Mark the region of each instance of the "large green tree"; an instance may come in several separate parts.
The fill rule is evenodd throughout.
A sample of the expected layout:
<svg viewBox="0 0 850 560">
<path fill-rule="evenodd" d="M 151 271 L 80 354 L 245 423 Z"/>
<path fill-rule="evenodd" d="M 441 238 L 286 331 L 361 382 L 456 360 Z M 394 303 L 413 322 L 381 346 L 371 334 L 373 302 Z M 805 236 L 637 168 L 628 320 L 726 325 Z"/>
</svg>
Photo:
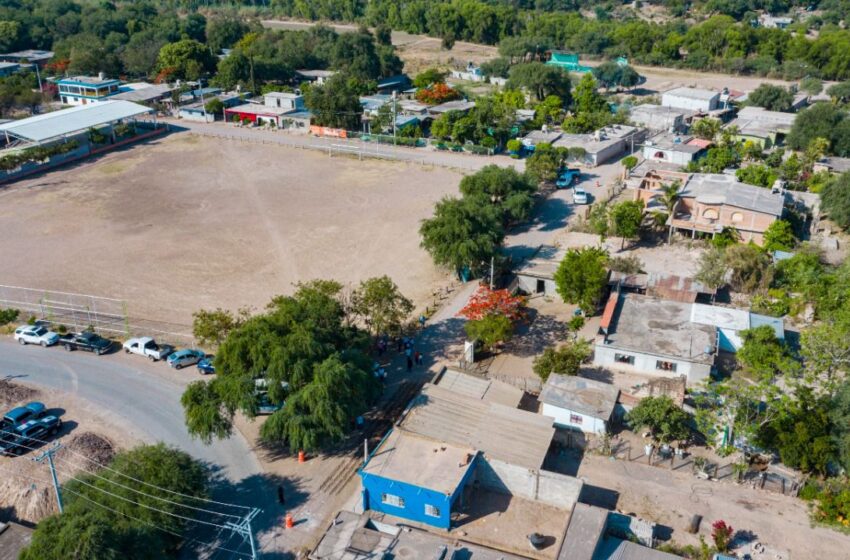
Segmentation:
<svg viewBox="0 0 850 560">
<path fill-rule="evenodd" d="M 625 239 L 634 239 L 638 237 L 643 219 L 643 210 L 644 206 L 643 201 L 624 201 L 616 204 L 610 208 L 609 216 L 611 225 L 611 234 L 623 238 L 622 246 L 625 246 Z"/>
<path fill-rule="evenodd" d="M 583 339 L 577 339 L 556 347 L 552 346 L 548 347 L 533 360 L 533 371 L 545 382 L 552 373 L 557 374 L 573 376 L 578 374 L 581 366 L 593 353 L 590 343 Z"/>
<path fill-rule="evenodd" d="M 383 333 L 396 333 L 400 331 L 404 322 L 408 318 L 414 307 L 413 303 L 403 295 L 392 279 L 385 275 L 362 281 L 352 294 L 350 305 L 352 313 L 364 323 L 371 334 L 375 335 Z"/>
<path fill-rule="evenodd" d="M 195 80 L 213 71 L 216 65 L 216 59 L 205 45 L 194 40 L 185 39 L 175 42 L 166 44 L 160 49 L 157 61 L 158 70 L 164 73 L 171 79 Z"/>
<path fill-rule="evenodd" d="M 503 217 L 500 209 L 491 204 L 482 204 L 479 199 L 461 199 L 446 197 L 436 204 L 433 217 L 423 221 L 420 226 L 421 244 L 428 252 L 436 264 L 459 272 L 464 269 L 475 271 L 487 264 L 498 252 L 505 235 Z"/>
<path fill-rule="evenodd" d="M 607 283 L 608 272 L 606 266 L 608 259 L 607 253 L 602 249 L 593 247 L 579 250 L 575 249 L 568 250 L 555 273 L 554 278 L 557 290 L 565 302 L 579 305 L 584 312 L 589 315 L 594 314 L 598 306 L 603 290 Z"/>
<path fill-rule="evenodd" d="M 568 73 L 559 68 L 538 62 L 532 62 L 514 65 L 509 71 L 508 88 L 513 89 L 524 89 L 538 101 L 543 101 L 547 96 L 554 95 L 559 97 L 565 105 L 569 105 L 571 101 L 570 91 L 571 85 Z"/>
<path fill-rule="evenodd" d="M 20 560 L 66 560 L 70 558 L 119 560 L 124 558 L 145 559 L 178 558 L 177 551 L 187 524 L 183 518 L 197 518 L 197 511 L 189 508 L 198 506 L 197 498 L 206 498 L 208 489 L 208 473 L 202 465 L 184 452 L 159 444 L 142 446 L 118 453 L 107 466 L 96 474 L 80 474 L 63 484 L 64 513 L 46 518 L 38 524 L 30 545 L 21 553 Z M 59 470 L 70 465 L 57 458 Z M 156 527 L 168 527 L 173 534 L 161 531 Z"/>
<path fill-rule="evenodd" d="M 239 18 L 230 16 L 220 16 L 207 20 L 205 34 L 209 48 L 215 53 L 219 53 L 222 49 L 231 48 L 250 30 L 249 26 Z"/>
<path fill-rule="evenodd" d="M 765 83 L 762 84 L 749 94 L 747 101 L 751 104 L 772 111 L 790 111 L 794 98 L 793 93 L 784 87 Z"/>
<path fill-rule="evenodd" d="M 477 172 L 462 179 L 459 187 L 463 196 L 469 198 L 475 198 L 483 204 L 491 203 L 499 209 L 506 223 L 525 220 L 530 217 L 534 204 L 533 196 L 537 189 L 532 181 L 512 168 L 500 167 L 496 165 L 488 165 Z"/>
<path fill-rule="evenodd" d="M 318 125 L 349 130 L 358 130 L 361 123 L 362 107 L 359 100 L 359 93 L 357 85 L 358 80 L 343 73 L 336 73 L 326 84 L 313 86 L 306 90 L 304 96 L 305 105 L 314 115 L 313 122 Z"/>
<path fill-rule="evenodd" d="M 675 404 L 669 396 L 661 396 L 659 397 L 647 397 L 641 400 L 632 410 L 627 413 L 625 420 L 634 431 L 646 427 L 654 438 L 663 443 L 669 443 L 675 440 L 686 440 L 690 434 L 691 415 Z"/>
<path fill-rule="evenodd" d="M 846 229 L 850 228 L 850 173 L 844 173 L 828 182 L 821 192 L 821 206 L 826 215 L 840 227 Z"/>
<path fill-rule="evenodd" d="M 182 398 L 189 433 L 207 442 L 228 435 L 232 429 L 233 416 L 238 412 L 254 418 L 258 411 L 258 381 L 266 388 L 268 401 L 282 407 L 266 419 L 260 431 L 262 439 L 271 443 L 286 444 L 292 449 L 315 449 L 339 440 L 355 417 L 363 413 L 379 392 L 379 384 L 372 374 L 370 361 L 365 354 L 369 338 L 349 322 L 341 297 L 341 285 L 331 281 L 315 281 L 299 285 L 293 296 L 279 296 L 273 299 L 265 313 L 252 317 L 229 333 L 215 357 L 216 378 L 210 381 L 198 381 L 190 384 Z"/>
</svg>

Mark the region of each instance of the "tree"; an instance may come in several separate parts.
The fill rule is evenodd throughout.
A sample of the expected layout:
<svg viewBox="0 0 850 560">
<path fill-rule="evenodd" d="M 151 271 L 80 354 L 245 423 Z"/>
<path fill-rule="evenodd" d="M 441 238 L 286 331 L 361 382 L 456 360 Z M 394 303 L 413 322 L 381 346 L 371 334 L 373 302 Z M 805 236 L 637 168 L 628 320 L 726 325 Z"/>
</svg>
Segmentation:
<svg viewBox="0 0 850 560">
<path fill-rule="evenodd" d="M 753 105 L 761 107 L 771 111 L 789 111 L 793 103 L 794 99 L 793 93 L 784 87 L 763 83 L 748 95 L 748 102 Z"/>
<path fill-rule="evenodd" d="M 196 517 L 188 508 L 197 507 L 197 499 L 206 498 L 208 491 L 208 472 L 200 463 L 184 452 L 161 444 L 141 446 L 117 453 L 107 466 L 96 474 L 84 472 L 63 484 L 64 513 L 46 518 L 38 524 L 30 544 L 21 554 L 21 560 L 61 560 L 71 558 L 93 558 L 115 560 L 126 558 L 176 558 L 182 539 L 181 535 L 187 524 L 182 517 Z M 169 526 L 174 534 L 160 532 L 155 526 Z M 115 515 L 109 510 L 120 511 L 123 515 Z"/>
<path fill-rule="evenodd" d="M 539 101 L 543 101 L 547 96 L 554 95 L 559 97 L 564 105 L 569 105 L 571 101 L 570 91 L 571 86 L 568 74 L 559 68 L 539 62 L 532 62 L 514 65 L 510 70 L 507 86 L 510 89 L 524 89 Z"/>
<path fill-rule="evenodd" d="M 636 165 L 637 167 L 638 160 L 636 156 L 626 156 L 621 162 L 621 163 L 626 171 L 631 171 Z"/>
<path fill-rule="evenodd" d="M 850 381 L 844 379 L 833 396 L 829 408 L 830 419 L 832 426 L 831 433 L 836 450 L 838 460 L 844 469 L 850 471 Z"/>
<path fill-rule="evenodd" d="M 250 316 L 250 309 L 242 308 L 236 313 L 220 308 L 211 311 L 203 309 L 193 313 L 193 335 L 200 345 L 216 348 L 222 343 L 233 330 L 240 327 Z"/>
<path fill-rule="evenodd" d="M 724 262 L 730 273 L 729 283 L 733 290 L 746 293 L 750 293 L 760 290 L 766 290 L 772 278 L 771 259 L 757 246 L 750 244 L 736 244 L 726 248 L 724 254 Z"/>
<path fill-rule="evenodd" d="M 579 250 L 573 249 L 568 250 L 555 273 L 554 278 L 557 290 L 565 302 L 579 305 L 586 314 L 591 315 L 596 311 L 603 290 L 607 283 L 607 272 L 606 267 L 608 256 L 606 252 L 599 248 L 592 247 Z"/>
<path fill-rule="evenodd" d="M 375 39 L 378 44 L 387 46 L 392 45 L 392 36 L 391 38 L 392 29 L 388 26 L 384 24 L 379 24 L 375 29 Z"/>
<path fill-rule="evenodd" d="M 827 93 L 832 99 L 841 103 L 847 103 L 850 99 L 850 81 L 845 81 L 840 83 L 834 84 L 827 88 Z"/>
<path fill-rule="evenodd" d="M 733 226 L 723 226 L 720 232 L 715 233 L 710 241 L 712 246 L 719 249 L 723 249 L 741 242 L 741 237 L 740 232 Z"/>
<path fill-rule="evenodd" d="M 456 100 L 461 98 L 461 93 L 453 88 L 450 87 L 443 82 L 434 83 L 427 87 L 420 88 L 416 93 L 416 99 L 422 103 L 433 105 L 441 104 L 449 101 Z"/>
<path fill-rule="evenodd" d="M 612 235 L 621 237 L 623 238 L 621 249 L 624 247 L 626 239 L 634 239 L 638 236 L 643 218 L 643 211 L 644 205 L 642 200 L 635 201 L 625 201 L 618 203 L 611 207 L 609 215 L 610 217 Z"/>
<path fill-rule="evenodd" d="M 692 125 L 690 132 L 699 138 L 707 140 L 714 140 L 717 136 L 720 130 L 722 123 L 717 119 L 706 117 L 699 120 Z"/>
<path fill-rule="evenodd" d="M 217 98 L 213 98 L 204 105 L 205 111 L 210 114 L 217 116 L 222 116 L 225 108 L 224 104 L 221 100 Z"/>
<path fill-rule="evenodd" d="M 795 119 L 787 139 L 788 146 L 795 150 L 804 150 L 814 138 L 825 138 L 830 140 L 831 148 L 837 140 L 837 134 L 840 130 L 839 126 L 846 118 L 846 114 L 830 103 L 817 103 L 799 113 Z"/>
<path fill-rule="evenodd" d="M 597 90 L 597 85 L 596 81 L 591 73 L 585 73 L 575 88 L 574 97 L 574 107 L 576 113 L 595 113 L 599 112 L 606 113 L 610 113 L 608 102 L 605 99 Z"/>
<path fill-rule="evenodd" d="M 554 181 L 557 177 L 558 171 L 563 163 L 564 157 L 562 152 L 547 143 L 540 143 L 535 146 L 534 152 L 526 161 L 525 173 L 536 183 L 549 182 Z"/>
<path fill-rule="evenodd" d="M 446 73 L 441 71 L 436 68 L 428 68 L 415 76 L 412 83 L 416 88 L 425 88 L 437 83 L 444 83 L 446 75 Z"/>
<path fill-rule="evenodd" d="M 825 214 L 840 227 L 845 230 L 850 228 L 850 173 L 843 173 L 828 182 L 821 192 L 821 206 Z"/>
<path fill-rule="evenodd" d="M 381 276 L 362 281 L 352 294 L 351 301 L 351 311 L 362 320 L 371 334 L 376 335 L 383 333 L 395 333 L 400 330 L 405 320 L 413 310 L 414 304 L 402 294 L 395 283 L 387 276 Z"/>
<path fill-rule="evenodd" d="M 850 369 L 850 308 L 845 305 L 827 314 L 821 322 L 802 331 L 800 352 L 812 380 L 818 380 L 824 389 L 831 392 L 838 381 L 845 378 L 847 373 Z M 812 278 L 810 282 L 817 282 L 816 278 Z"/>
<path fill-rule="evenodd" d="M 736 354 L 736 358 L 743 367 L 749 372 L 760 378 L 773 379 L 778 375 L 796 371 L 797 365 L 785 343 L 776 336 L 773 327 L 766 325 L 756 327 L 740 331 L 740 336 L 742 343 Z"/>
<path fill-rule="evenodd" d="M 206 442 L 229 434 L 236 411 L 250 418 L 256 416 L 259 399 L 258 384 L 265 388 L 267 401 L 282 407 L 268 417 L 261 427 L 260 438 L 269 443 L 287 443 L 292 450 L 303 449 L 313 450 L 340 440 L 348 429 L 352 420 L 363 412 L 379 393 L 380 385 L 372 373 L 370 360 L 365 355 L 369 337 L 350 323 L 340 297 L 341 285 L 330 280 L 299 284 L 294 295 L 273 297 L 265 313 L 253 316 L 231 332 L 221 345 L 215 358 L 216 379 L 191 383 L 181 400 L 190 434 Z"/>
<path fill-rule="evenodd" d="M 545 382 L 552 373 L 573 376 L 578 374 L 581 366 L 592 354 L 592 349 L 589 342 L 583 339 L 579 339 L 565 343 L 558 347 L 548 347 L 533 360 L 533 371 Z"/>
<path fill-rule="evenodd" d="M 726 263 L 724 251 L 720 248 L 713 247 L 703 252 L 699 259 L 698 268 L 695 279 L 702 283 L 711 290 L 717 290 L 725 284 L 725 279 L 728 272 L 728 267 Z"/>
<path fill-rule="evenodd" d="M 627 413 L 625 418 L 630 427 L 636 431 L 644 427 L 649 430 L 653 438 L 663 443 L 669 443 L 675 440 L 686 440 L 690 435 L 690 428 L 691 416 L 674 403 L 670 397 L 665 395 L 657 397 L 647 397 L 641 400 L 632 410 Z"/>
<path fill-rule="evenodd" d="M 471 321 L 479 320 L 490 315 L 499 315 L 507 317 L 514 323 L 525 319 L 525 312 L 526 298 L 512 295 L 508 289 L 492 290 L 486 286 L 480 286 L 465 305 L 457 314 Z"/>
<path fill-rule="evenodd" d="M 492 314 L 485 316 L 480 319 L 468 321 L 463 325 L 468 339 L 481 342 L 486 348 L 491 348 L 502 342 L 507 342 L 512 336 L 514 329 L 514 324 L 505 316 Z"/>
<path fill-rule="evenodd" d="M 755 164 L 736 170 L 736 178 L 740 181 L 749 184 L 768 188 L 772 186 L 779 176 L 776 170 L 764 165 L 759 165 Z"/>
<path fill-rule="evenodd" d="M 463 196 L 467 198 L 475 198 L 484 204 L 491 203 L 499 209 L 505 223 L 525 220 L 530 217 L 534 204 L 533 196 L 537 189 L 527 176 L 519 173 L 514 168 L 505 168 L 494 165 L 489 165 L 472 175 L 468 175 L 462 179 L 459 188 Z"/>
<path fill-rule="evenodd" d="M 317 125 L 356 131 L 360 126 L 362 112 L 356 80 L 351 80 L 346 74 L 338 73 L 333 76 L 322 86 L 315 85 L 306 90 L 304 94 L 304 101 L 306 106 L 314 114 L 313 121 Z"/>
<path fill-rule="evenodd" d="M 779 219 L 770 224 L 764 233 L 763 245 L 765 250 L 770 252 L 778 250 L 785 251 L 789 251 L 793 249 L 797 242 L 791 223 L 785 220 Z"/>
<path fill-rule="evenodd" d="M 805 92 L 811 95 L 816 95 L 820 93 L 823 89 L 823 81 L 818 78 L 809 76 L 802 79 L 799 84 L 800 90 Z"/>
<path fill-rule="evenodd" d="M 195 80 L 213 71 L 216 65 L 216 59 L 210 53 L 208 48 L 201 43 L 190 39 L 186 39 L 166 44 L 160 49 L 157 61 L 157 69 L 172 79 Z"/>
<path fill-rule="evenodd" d="M 480 201 L 445 197 L 436 205 L 434 216 L 423 221 L 420 226 L 421 246 L 429 253 L 436 264 L 460 272 L 464 269 L 475 271 L 497 254 L 505 235 L 502 214 L 494 205 L 481 205 Z"/>
<path fill-rule="evenodd" d="M 239 18 L 225 16 L 208 19 L 206 25 L 206 37 L 209 48 L 215 53 L 221 52 L 222 49 L 231 48 L 251 29 Z"/>
<path fill-rule="evenodd" d="M 640 80 L 640 76 L 631 66 L 618 64 L 618 63 L 608 61 L 594 68 L 592 73 L 598 82 L 608 89 L 621 87 L 630 88 L 638 84 Z"/>
</svg>

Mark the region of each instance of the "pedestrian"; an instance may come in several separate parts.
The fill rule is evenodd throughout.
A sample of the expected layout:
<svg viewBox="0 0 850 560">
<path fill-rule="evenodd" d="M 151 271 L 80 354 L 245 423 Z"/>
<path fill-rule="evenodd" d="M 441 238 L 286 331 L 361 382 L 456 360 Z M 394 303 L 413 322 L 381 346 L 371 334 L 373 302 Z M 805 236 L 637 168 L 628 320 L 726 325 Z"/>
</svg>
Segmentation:
<svg viewBox="0 0 850 560">
<path fill-rule="evenodd" d="M 403 348 L 403 341 L 401 337 L 398 337 L 397 340 L 397 352 L 400 353 L 402 352 Z"/>
<path fill-rule="evenodd" d="M 408 354 L 407 359 L 407 371 L 410 372 L 412 371 L 413 364 L 413 360 L 412 359 Z"/>
<path fill-rule="evenodd" d="M 424 314 L 421 314 L 419 318 L 420 327 L 424 327 L 426 322 L 426 318 Z"/>
<path fill-rule="evenodd" d="M 285 504 L 285 495 L 284 488 L 281 484 L 278 487 L 278 499 L 280 504 L 283 505 Z"/>
<path fill-rule="evenodd" d="M 381 339 L 378 342 L 377 346 L 378 352 L 379 357 L 382 356 L 386 348 L 385 340 Z"/>
<path fill-rule="evenodd" d="M 405 355 L 409 360 L 412 356 L 413 352 L 412 347 L 408 346 L 405 351 Z"/>
<path fill-rule="evenodd" d="M 421 352 L 417 351 L 416 350 L 415 357 L 415 362 L 418 366 L 423 364 L 423 356 Z"/>
</svg>

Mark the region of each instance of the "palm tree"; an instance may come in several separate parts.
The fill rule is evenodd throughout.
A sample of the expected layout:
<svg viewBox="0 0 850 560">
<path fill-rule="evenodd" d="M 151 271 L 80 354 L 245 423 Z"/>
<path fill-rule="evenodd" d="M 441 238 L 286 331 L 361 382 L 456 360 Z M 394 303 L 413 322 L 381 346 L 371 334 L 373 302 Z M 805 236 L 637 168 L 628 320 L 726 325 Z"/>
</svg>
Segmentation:
<svg viewBox="0 0 850 560">
<path fill-rule="evenodd" d="M 669 184 L 662 185 L 662 193 L 660 196 L 660 201 L 665 207 L 667 216 L 671 218 L 674 217 L 674 211 L 680 197 L 679 193 L 681 186 L 681 181 L 678 179 Z M 655 215 L 654 217 L 657 223 L 661 223 L 661 215 Z M 670 241 L 670 237 L 668 234 L 668 244 Z"/>
</svg>

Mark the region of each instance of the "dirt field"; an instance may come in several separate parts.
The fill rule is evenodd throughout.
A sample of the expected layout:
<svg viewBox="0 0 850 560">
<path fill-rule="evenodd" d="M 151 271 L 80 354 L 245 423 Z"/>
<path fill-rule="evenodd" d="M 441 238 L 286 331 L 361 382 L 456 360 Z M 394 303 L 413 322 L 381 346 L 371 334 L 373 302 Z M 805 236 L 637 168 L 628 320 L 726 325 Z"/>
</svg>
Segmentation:
<svg viewBox="0 0 850 560">
<path fill-rule="evenodd" d="M 2 379 L 0 383 L 0 408 L 3 413 L 12 408 L 34 400 L 44 402 L 51 414 L 60 414 L 64 424 L 58 436 L 50 439 L 62 442 L 64 447 L 57 452 L 55 462 L 60 483 L 70 479 L 83 468 L 90 471 L 95 468 L 93 464 L 86 461 L 81 455 L 103 464 L 108 462 L 116 451 L 139 443 L 119 418 L 105 417 L 90 404 L 69 394 L 32 388 L 26 385 Z M 13 518 L 29 522 L 36 522 L 45 517 L 57 512 L 55 497 L 47 464 L 36 463 L 31 459 L 50 445 L 34 444 L 38 449 L 30 451 L 19 457 L 0 457 L 0 510 L 6 510 Z M 63 408 L 57 409 L 55 405 L 61 402 Z"/>
<path fill-rule="evenodd" d="M 367 164 L 345 157 L 332 158 L 319 152 L 196 137 L 177 132 L 168 138 L 14 184 L 0 191 L 0 253 L 5 258 L 0 283 L 126 299 L 132 316 L 189 324 L 192 312 L 200 308 L 253 306 L 261 309 L 273 295 L 291 292 L 293 283 L 318 278 L 333 278 L 348 284 L 385 273 L 393 278 L 405 294 L 420 304 L 429 303 L 433 286 L 445 277 L 419 247 L 418 222 L 431 215 L 435 200 L 457 191 L 460 175 L 450 170 L 374 160 Z"/>
</svg>

